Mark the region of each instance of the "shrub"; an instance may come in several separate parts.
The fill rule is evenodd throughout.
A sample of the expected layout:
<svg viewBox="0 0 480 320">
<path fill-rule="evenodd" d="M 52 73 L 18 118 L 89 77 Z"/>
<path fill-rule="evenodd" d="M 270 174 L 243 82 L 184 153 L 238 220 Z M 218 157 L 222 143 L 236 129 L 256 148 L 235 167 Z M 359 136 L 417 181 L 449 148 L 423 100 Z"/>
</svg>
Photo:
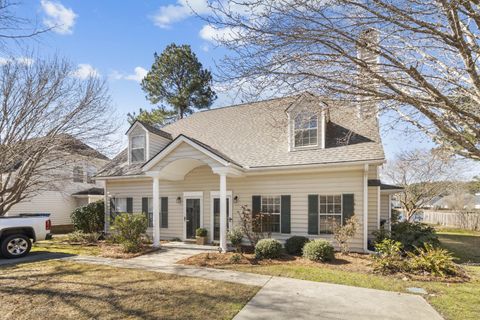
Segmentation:
<svg viewBox="0 0 480 320">
<path fill-rule="evenodd" d="M 96 232 L 90 233 L 85 233 L 81 231 L 77 230 L 73 232 L 68 234 L 67 242 L 72 243 L 77 243 L 88 244 L 97 243 L 101 235 L 101 234 Z"/>
<path fill-rule="evenodd" d="M 439 243 L 438 237 L 434 228 L 430 226 L 420 223 L 404 221 L 403 222 L 399 222 L 392 225 L 391 238 L 392 239 L 401 243 L 404 251 L 413 251 L 417 247 L 421 247 L 425 244 L 430 244 L 436 247 Z"/>
<path fill-rule="evenodd" d="M 292 255 L 300 255 L 302 254 L 302 250 L 305 244 L 310 241 L 307 237 L 301 236 L 293 236 L 289 238 L 288 238 L 285 243 L 285 248 L 287 252 L 288 253 Z"/>
<path fill-rule="evenodd" d="M 75 229 L 83 232 L 84 233 L 102 232 L 104 228 L 105 217 L 104 206 L 104 201 L 97 201 L 75 209 L 71 214 L 71 218 Z"/>
<path fill-rule="evenodd" d="M 330 242 L 326 241 L 327 240 L 316 239 L 305 244 L 303 248 L 303 257 L 310 260 L 315 261 L 319 261 L 323 262 L 330 261 L 334 260 L 334 249 Z"/>
<path fill-rule="evenodd" d="M 274 239 L 263 239 L 259 241 L 258 242 L 255 247 L 255 255 L 257 259 L 272 259 L 277 258 L 279 257 L 281 252 L 282 246 L 280 242 Z"/>
<path fill-rule="evenodd" d="M 458 269 L 453 260 L 451 253 L 444 249 L 432 246 L 431 244 L 425 244 L 424 248 L 419 248 L 414 252 L 409 252 L 408 255 L 409 258 L 408 263 L 408 269 L 415 273 L 427 273 L 436 276 L 444 277 L 448 275 L 458 275 Z"/>
<path fill-rule="evenodd" d="M 242 258 L 240 254 L 238 253 L 233 254 L 230 258 L 230 262 L 233 264 L 236 264 L 240 262 Z"/>
<path fill-rule="evenodd" d="M 403 246 L 400 242 L 389 239 L 385 239 L 375 245 L 375 248 L 377 253 L 374 257 L 374 270 L 383 273 L 392 273 L 396 272 L 403 271 L 405 267 L 404 262 L 402 258 L 402 250 Z"/>
<path fill-rule="evenodd" d="M 338 244 L 342 253 L 343 254 L 347 254 L 349 250 L 348 241 L 354 237 L 359 227 L 359 224 L 355 215 L 346 220 L 344 225 L 335 225 L 333 230 L 334 238 Z"/>
<path fill-rule="evenodd" d="M 197 228 L 196 231 L 196 236 L 199 237 L 206 237 L 207 235 L 207 230 L 204 228 Z"/>
<path fill-rule="evenodd" d="M 113 225 L 113 229 L 116 233 L 114 237 L 115 241 L 119 242 L 122 246 L 125 252 L 137 252 L 141 250 L 142 244 L 142 238 L 145 234 L 148 225 L 146 216 L 143 214 L 137 214 L 121 213 L 115 217 Z"/>
<path fill-rule="evenodd" d="M 235 247 L 237 252 L 240 252 L 241 250 L 241 246 L 243 238 L 243 233 L 241 229 L 237 227 L 235 228 L 234 228 L 228 232 L 227 237 L 231 244 Z"/>
</svg>

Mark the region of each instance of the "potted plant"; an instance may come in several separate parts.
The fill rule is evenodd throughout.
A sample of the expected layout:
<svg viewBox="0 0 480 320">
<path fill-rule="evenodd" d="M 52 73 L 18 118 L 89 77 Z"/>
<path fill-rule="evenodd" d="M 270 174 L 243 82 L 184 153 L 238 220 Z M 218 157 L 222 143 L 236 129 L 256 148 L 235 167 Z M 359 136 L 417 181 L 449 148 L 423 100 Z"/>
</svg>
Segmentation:
<svg viewBox="0 0 480 320">
<path fill-rule="evenodd" d="M 207 230 L 204 228 L 197 228 L 196 231 L 196 243 L 199 245 L 205 245 L 207 242 Z"/>
</svg>

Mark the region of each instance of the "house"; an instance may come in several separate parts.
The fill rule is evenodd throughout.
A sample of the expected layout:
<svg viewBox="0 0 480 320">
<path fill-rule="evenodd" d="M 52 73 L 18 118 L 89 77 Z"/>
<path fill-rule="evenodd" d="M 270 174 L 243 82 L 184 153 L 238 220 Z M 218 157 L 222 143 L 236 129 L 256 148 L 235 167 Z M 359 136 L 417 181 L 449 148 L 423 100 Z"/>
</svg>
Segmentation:
<svg viewBox="0 0 480 320">
<path fill-rule="evenodd" d="M 52 223 L 52 232 L 64 232 L 72 230 L 72 223 L 70 215 L 75 208 L 82 206 L 94 201 L 103 200 L 104 187 L 102 182 L 95 179 L 98 170 L 108 164 L 110 159 L 101 153 L 84 143 L 73 137 L 69 137 L 66 140 L 69 145 L 68 152 L 64 152 L 56 169 L 57 181 L 50 186 L 45 190 L 41 190 L 36 194 L 16 204 L 8 211 L 6 215 L 12 215 L 38 213 L 49 213 Z"/>
<path fill-rule="evenodd" d="M 106 228 L 116 212 L 146 213 L 149 217 L 149 232 L 153 235 L 154 245 L 159 245 L 159 240 L 177 238 L 184 240 L 194 239 L 197 227 L 207 228 L 210 242 L 218 242 L 224 251 L 227 247 L 226 231 L 240 223 L 238 211 L 246 204 L 254 213 L 269 212 L 273 218 L 270 226 L 273 237 L 283 241 L 294 235 L 332 239 L 333 222 L 342 223 L 355 213 L 361 227 L 351 244 L 351 250 L 362 252 L 367 250 L 368 239 L 373 237 L 372 232 L 380 227 L 380 223 L 390 219 L 390 195 L 398 190 L 393 187 L 383 187 L 379 179 L 379 167 L 386 161 L 379 133 L 377 117 L 366 117 L 359 108 L 338 105 L 309 93 L 299 95 L 209 110 L 197 113 L 159 129 L 136 120 L 127 131 L 128 146 L 97 174 L 96 179 L 105 182 L 106 216 Z"/>
<path fill-rule="evenodd" d="M 459 210 L 463 209 L 467 210 L 480 209 L 480 193 L 473 194 L 467 193 L 459 193 L 455 193 L 444 195 L 436 197 L 426 205 L 423 207 L 431 209 L 448 209 Z"/>
</svg>

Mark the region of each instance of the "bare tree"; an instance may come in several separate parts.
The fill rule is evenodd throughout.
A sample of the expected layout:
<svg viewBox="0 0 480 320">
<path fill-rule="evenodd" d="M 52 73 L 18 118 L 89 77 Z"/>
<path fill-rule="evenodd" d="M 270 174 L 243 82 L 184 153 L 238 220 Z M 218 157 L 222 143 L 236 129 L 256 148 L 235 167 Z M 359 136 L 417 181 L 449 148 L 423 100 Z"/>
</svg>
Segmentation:
<svg viewBox="0 0 480 320">
<path fill-rule="evenodd" d="M 61 182 L 71 178 L 71 172 L 67 177 L 62 168 L 76 159 L 72 154 L 84 150 L 83 156 L 96 156 L 89 153 L 85 143 L 97 148 L 107 147 L 106 141 L 112 141 L 108 138 L 116 129 L 108 92 L 104 81 L 93 76 L 86 79 L 79 79 L 74 76 L 73 67 L 66 61 L 56 58 L 46 61 L 37 59 L 32 65 L 12 61 L 0 67 L 0 215 L 4 214 L 15 204 L 43 191 L 61 187 Z"/>
<path fill-rule="evenodd" d="M 455 185 L 455 180 L 461 178 L 461 171 L 460 166 L 456 165 L 456 159 L 447 156 L 438 150 L 425 151 L 427 150 L 414 150 L 412 151 L 404 152 L 397 155 L 395 160 L 389 162 L 382 173 L 388 180 L 397 185 L 403 187 L 403 191 L 399 194 L 399 200 L 404 210 L 406 219 L 409 220 L 422 208 L 437 197 L 447 194 L 451 186 Z"/>
<path fill-rule="evenodd" d="M 308 90 L 341 102 L 357 104 L 361 102 L 368 106 L 376 105 L 384 109 L 394 110 L 399 117 L 427 135 L 441 147 L 464 157 L 480 160 L 480 76 L 479 72 L 480 38 L 480 6 L 478 1 L 438 0 L 427 1 L 407 0 L 394 1 L 390 0 L 329 0 L 325 1 L 309 0 L 211 0 L 213 14 L 205 18 L 209 23 L 207 33 L 231 51 L 221 65 L 221 80 L 229 80 L 237 84 L 247 84 L 248 89 L 256 91 L 268 89 L 272 92 L 294 92 Z"/>
</svg>

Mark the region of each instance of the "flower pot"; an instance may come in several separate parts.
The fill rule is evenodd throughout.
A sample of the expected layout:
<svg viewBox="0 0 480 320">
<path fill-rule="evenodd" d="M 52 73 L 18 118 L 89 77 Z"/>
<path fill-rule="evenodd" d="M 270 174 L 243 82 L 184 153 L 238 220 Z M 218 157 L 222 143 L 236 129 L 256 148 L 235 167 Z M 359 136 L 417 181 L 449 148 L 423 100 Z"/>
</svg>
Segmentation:
<svg viewBox="0 0 480 320">
<path fill-rule="evenodd" d="M 207 237 L 198 237 L 197 235 L 196 240 L 196 244 L 199 245 L 206 245 L 207 241 Z"/>
</svg>

